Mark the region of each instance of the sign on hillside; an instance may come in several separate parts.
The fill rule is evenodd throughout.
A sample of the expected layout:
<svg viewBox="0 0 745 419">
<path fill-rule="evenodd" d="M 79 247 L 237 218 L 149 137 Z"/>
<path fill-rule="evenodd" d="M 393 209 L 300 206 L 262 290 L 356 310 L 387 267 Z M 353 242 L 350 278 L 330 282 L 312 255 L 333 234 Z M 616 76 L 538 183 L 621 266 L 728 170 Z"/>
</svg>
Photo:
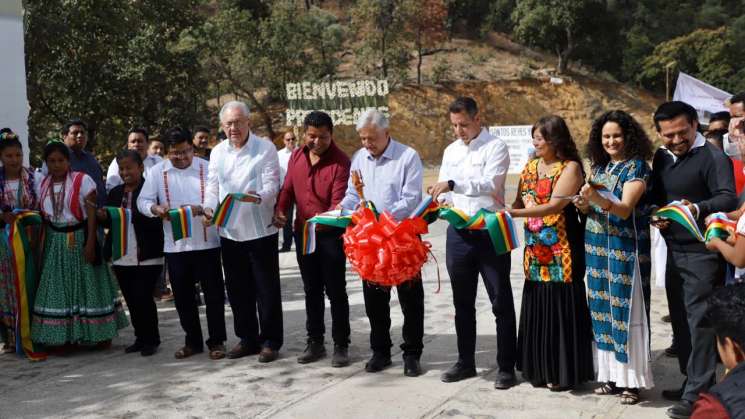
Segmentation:
<svg viewBox="0 0 745 419">
<path fill-rule="evenodd" d="M 510 165 L 508 171 L 509 174 L 520 174 L 528 161 L 530 150 L 533 148 L 531 130 L 532 126 L 528 125 L 521 125 L 519 126 L 495 126 L 489 127 L 489 132 L 503 141 L 507 145 L 510 156 Z"/>
<path fill-rule="evenodd" d="M 287 126 L 301 126 L 306 115 L 315 110 L 326 112 L 330 115 L 335 125 L 355 125 L 358 118 L 365 110 L 372 108 L 377 109 L 388 116 L 388 108 L 387 99 L 389 88 L 387 80 L 349 80 L 345 81 L 303 82 L 286 84 L 286 94 L 288 102 L 288 108 L 286 112 Z"/>
</svg>

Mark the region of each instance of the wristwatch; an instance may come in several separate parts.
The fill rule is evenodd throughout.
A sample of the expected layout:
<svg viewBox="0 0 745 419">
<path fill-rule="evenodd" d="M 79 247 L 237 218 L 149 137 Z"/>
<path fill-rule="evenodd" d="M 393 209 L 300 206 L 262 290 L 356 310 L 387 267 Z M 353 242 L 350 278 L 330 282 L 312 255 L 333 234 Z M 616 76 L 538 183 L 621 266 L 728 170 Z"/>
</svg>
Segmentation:
<svg viewBox="0 0 745 419">
<path fill-rule="evenodd" d="M 450 191 L 453 191 L 455 186 L 455 182 L 453 180 L 449 180 L 447 181 L 448 185 Z"/>
</svg>

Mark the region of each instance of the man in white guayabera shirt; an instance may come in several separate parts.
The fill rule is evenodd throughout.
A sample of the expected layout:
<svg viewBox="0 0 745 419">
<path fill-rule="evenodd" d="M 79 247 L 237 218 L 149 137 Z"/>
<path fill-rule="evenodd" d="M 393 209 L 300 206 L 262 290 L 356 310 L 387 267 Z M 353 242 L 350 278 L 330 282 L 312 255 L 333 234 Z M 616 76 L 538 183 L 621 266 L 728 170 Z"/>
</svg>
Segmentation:
<svg viewBox="0 0 745 419">
<path fill-rule="evenodd" d="M 207 219 L 214 217 L 214 209 L 230 194 L 245 194 L 234 206 L 227 224 L 219 229 L 227 291 L 233 313 L 235 332 L 241 341 L 227 354 L 228 358 L 237 358 L 257 354 L 259 362 L 270 362 L 276 359 L 283 342 L 283 326 L 278 247 L 278 230 L 272 223 L 275 203 L 279 190 L 279 166 L 276 148 L 272 142 L 251 133 L 248 107 L 244 102 L 232 101 L 225 104 L 218 115 L 227 139 L 212 148 L 209 165 L 210 173 L 207 184 L 206 215 Z"/>
<path fill-rule="evenodd" d="M 175 298 L 175 303 L 181 326 L 186 334 L 185 345 L 174 354 L 178 360 L 203 352 L 202 333 L 197 302 L 195 285 L 198 280 L 204 293 L 209 336 L 206 342 L 211 360 L 225 358 L 225 346 L 226 334 L 224 312 L 224 286 L 220 260 L 219 241 L 215 227 L 202 227 L 201 222 L 205 198 L 205 188 L 208 175 L 208 162 L 195 156 L 190 134 L 182 128 L 172 128 L 166 133 L 164 140 L 168 147 L 167 159 L 152 167 L 137 200 L 138 209 L 144 216 L 164 218 L 164 253 Z M 168 210 L 181 208 L 190 206 L 194 217 L 191 236 L 175 240 L 168 214 Z"/>
</svg>

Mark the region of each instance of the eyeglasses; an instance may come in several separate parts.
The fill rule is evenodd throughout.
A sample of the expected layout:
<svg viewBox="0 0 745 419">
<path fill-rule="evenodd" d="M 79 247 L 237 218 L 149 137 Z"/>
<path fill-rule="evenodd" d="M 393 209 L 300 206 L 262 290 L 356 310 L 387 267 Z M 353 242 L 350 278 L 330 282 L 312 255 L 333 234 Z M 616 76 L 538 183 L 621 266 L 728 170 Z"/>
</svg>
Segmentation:
<svg viewBox="0 0 745 419">
<path fill-rule="evenodd" d="M 179 151 L 169 151 L 169 155 L 175 158 L 183 158 L 188 156 L 194 152 L 194 150 L 192 149 L 187 149 L 189 150 Z"/>
</svg>

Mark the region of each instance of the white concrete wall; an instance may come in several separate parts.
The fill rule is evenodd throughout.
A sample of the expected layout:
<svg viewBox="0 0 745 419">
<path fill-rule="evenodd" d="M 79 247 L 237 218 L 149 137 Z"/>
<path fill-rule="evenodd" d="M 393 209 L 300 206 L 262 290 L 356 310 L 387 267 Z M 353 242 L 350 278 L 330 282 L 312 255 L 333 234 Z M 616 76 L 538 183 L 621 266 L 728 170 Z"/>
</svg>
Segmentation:
<svg viewBox="0 0 745 419">
<path fill-rule="evenodd" d="M 24 146 L 24 155 L 27 165 L 29 156 L 28 139 L 28 117 L 29 109 L 26 86 L 24 46 L 24 39 L 21 0 L 1 0 L 0 13 L 0 57 L 2 57 L 2 65 L 0 71 L 0 127 L 9 127 L 18 134 Z"/>
</svg>

